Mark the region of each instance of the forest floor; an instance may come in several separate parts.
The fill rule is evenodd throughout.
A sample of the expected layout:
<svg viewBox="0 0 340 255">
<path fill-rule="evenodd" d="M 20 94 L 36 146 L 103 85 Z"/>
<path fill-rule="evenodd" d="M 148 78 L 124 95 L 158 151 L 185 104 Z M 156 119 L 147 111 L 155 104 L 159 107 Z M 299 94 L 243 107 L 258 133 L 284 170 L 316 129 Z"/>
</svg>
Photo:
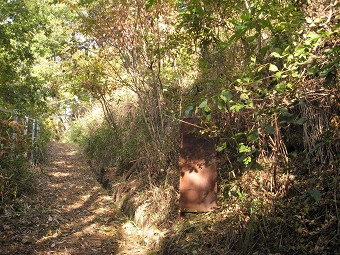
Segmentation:
<svg viewBox="0 0 340 255">
<path fill-rule="evenodd" d="M 48 162 L 40 168 L 34 190 L 16 200 L 12 206 L 7 208 L 4 214 L 0 216 L 0 254 L 30 254 L 34 255 L 47 254 L 74 255 L 79 254 L 144 254 L 133 241 L 133 235 L 129 236 L 125 217 L 116 209 L 115 204 L 108 192 L 100 186 L 95 177 L 86 164 L 86 160 L 78 154 L 75 146 L 66 143 L 56 142 L 50 145 L 48 151 Z"/>
</svg>

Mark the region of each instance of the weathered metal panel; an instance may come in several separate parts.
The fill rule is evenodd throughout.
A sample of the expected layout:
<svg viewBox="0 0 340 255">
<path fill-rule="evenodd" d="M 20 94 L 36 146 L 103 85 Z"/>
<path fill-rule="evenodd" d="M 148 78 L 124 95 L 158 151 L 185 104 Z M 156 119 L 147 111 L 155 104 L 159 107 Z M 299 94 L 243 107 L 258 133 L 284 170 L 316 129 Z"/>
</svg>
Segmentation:
<svg viewBox="0 0 340 255">
<path fill-rule="evenodd" d="M 179 164 L 180 168 L 180 210 L 183 212 L 205 212 L 210 211 L 217 206 L 216 202 L 217 196 L 217 176 L 216 153 L 214 141 L 207 136 L 200 134 L 200 120 L 197 118 L 183 118 L 181 122 L 181 143 Z"/>
</svg>

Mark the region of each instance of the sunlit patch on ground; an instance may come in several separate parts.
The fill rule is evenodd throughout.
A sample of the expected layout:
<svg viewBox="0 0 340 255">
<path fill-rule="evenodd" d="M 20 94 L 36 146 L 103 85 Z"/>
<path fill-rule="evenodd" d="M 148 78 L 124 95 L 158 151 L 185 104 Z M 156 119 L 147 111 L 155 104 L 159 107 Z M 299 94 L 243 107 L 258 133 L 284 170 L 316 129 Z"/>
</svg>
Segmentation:
<svg viewBox="0 0 340 255">
<path fill-rule="evenodd" d="M 49 174 L 51 175 L 58 178 L 59 177 L 66 177 L 72 175 L 71 173 L 65 172 L 53 172 Z"/>
<path fill-rule="evenodd" d="M 75 203 L 68 205 L 66 208 L 65 206 L 66 211 L 76 210 L 77 209 L 81 208 L 88 199 L 89 198 L 80 197 L 78 201 L 74 202 Z"/>
<path fill-rule="evenodd" d="M 65 163 L 65 160 L 57 160 L 59 161 L 54 161 L 53 164 L 56 165 L 65 165 L 66 161 Z"/>
<path fill-rule="evenodd" d="M 75 150 L 71 150 L 73 151 L 66 152 L 65 155 L 69 156 L 73 156 L 77 154 L 77 151 Z"/>
<path fill-rule="evenodd" d="M 62 188 L 63 185 L 60 183 L 56 183 L 58 184 L 51 184 L 50 186 L 53 188 Z"/>
</svg>

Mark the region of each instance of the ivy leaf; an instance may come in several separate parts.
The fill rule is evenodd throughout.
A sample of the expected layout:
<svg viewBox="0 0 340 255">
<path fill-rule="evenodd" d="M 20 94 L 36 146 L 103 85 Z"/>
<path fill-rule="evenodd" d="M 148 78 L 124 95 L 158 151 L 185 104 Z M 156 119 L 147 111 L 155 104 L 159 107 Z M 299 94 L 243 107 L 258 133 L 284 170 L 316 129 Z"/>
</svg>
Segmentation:
<svg viewBox="0 0 340 255">
<path fill-rule="evenodd" d="M 284 50 L 282 54 L 283 55 L 287 55 L 289 52 L 290 46 L 287 46 Z"/>
<path fill-rule="evenodd" d="M 269 67 L 269 71 L 276 72 L 279 70 L 277 66 L 273 64 L 270 64 Z"/>
</svg>

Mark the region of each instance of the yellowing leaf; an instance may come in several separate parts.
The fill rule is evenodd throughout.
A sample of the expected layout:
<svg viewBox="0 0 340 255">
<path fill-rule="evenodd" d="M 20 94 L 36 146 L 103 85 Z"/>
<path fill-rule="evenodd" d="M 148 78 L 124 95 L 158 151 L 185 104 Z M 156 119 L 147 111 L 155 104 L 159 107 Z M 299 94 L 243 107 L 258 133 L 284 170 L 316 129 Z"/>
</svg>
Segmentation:
<svg viewBox="0 0 340 255">
<path fill-rule="evenodd" d="M 276 52 L 272 52 L 271 55 L 272 56 L 276 58 L 281 58 L 281 55 L 280 54 Z"/>
<path fill-rule="evenodd" d="M 277 66 L 273 64 L 270 64 L 269 67 L 269 71 L 276 72 L 279 70 Z"/>
</svg>

